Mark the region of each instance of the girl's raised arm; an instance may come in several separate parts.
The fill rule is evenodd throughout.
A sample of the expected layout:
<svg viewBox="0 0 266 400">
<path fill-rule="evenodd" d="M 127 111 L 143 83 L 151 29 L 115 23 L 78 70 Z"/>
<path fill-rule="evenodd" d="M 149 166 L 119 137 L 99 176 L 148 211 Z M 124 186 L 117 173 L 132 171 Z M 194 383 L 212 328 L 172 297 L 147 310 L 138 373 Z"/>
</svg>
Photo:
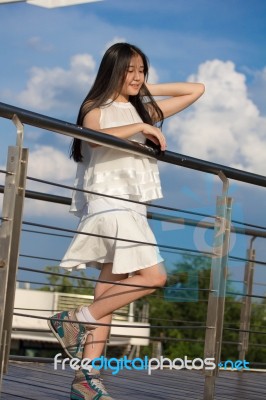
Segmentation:
<svg viewBox="0 0 266 400">
<path fill-rule="evenodd" d="M 115 136 L 122 139 L 127 139 L 137 133 L 142 132 L 144 136 L 152 141 L 156 144 L 160 145 L 162 151 L 166 150 L 166 141 L 164 136 L 161 131 L 157 127 L 144 123 L 133 123 L 133 124 L 110 128 L 100 129 L 100 108 L 95 108 L 86 114 L 83 121 L 83 127 L 98 131 Z M 101 145 L 99 145 L 90 143 L 90 147 L 97 147 Z"/>
<path fill-rule="evenodd" d="M 148 84 L 145 84 L 152 96 L 167 96 L 168 98 L 156 101 L 158 105 L 162 111 L 165 118 L 169 117 L 181 111 L 189 106 L 197 100 L 204 92 L 205 88 L 202 83 L 189 83 L 185 82 L 180 83 L 175 83 Z"/>
</svg>

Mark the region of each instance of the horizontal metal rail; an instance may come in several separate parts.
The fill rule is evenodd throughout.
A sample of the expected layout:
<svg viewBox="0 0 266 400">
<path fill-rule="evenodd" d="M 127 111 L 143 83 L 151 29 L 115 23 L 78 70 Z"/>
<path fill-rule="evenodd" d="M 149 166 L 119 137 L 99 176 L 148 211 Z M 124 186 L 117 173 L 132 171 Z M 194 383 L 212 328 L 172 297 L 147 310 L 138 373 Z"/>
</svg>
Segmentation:
<svg viewBox="0 0 266 400">
<path fill-rule="evenodd" d="M 183 329 L 181 330 L 193 329 L 197 330 L 198 329 L 206 329 L 206 325 L 187 326 L 173 325 L 150 325 L 150 324 L 146 326 L 148 326 L 151 328 L 171 329 Z M 113 323 L 109 323 L 95 322 L 95 325 L 100 326 L 126 327 L 137 328 L 141 328 L 146 325 L 129 325 Z M 15 312 L 14 311 L 13 315 L 22 317 L 27 318 L 34 319 L 49 320 L 50 318 L 45 317 L 38 315 L 27 314 Z M 259 335 L 265 335 L 266 333 L 265 331 L 256 331 L 243 329 L 231 328 L 225 327 L 224 330 L 239 332 L 248 332 Z M 89 321 L 88 323 L 81 322 L 77 322 L 75 323 L 89 325 Z M 57 321 L 61 321 L 61 319 L 59 318 L 54 318 L 53 316 L 53 320 Z M 71 323 L 74 321 L 70 320 L 69 320 L 65 323 Z M 18 330 L 20 330 L 19 327 Z"/>
<path fill-rule="evenodd" d="M 61 134 L 97 144 L 104 144 L 104 145 L 137 154 L 142 154 L 168 163 L 203 172 L 218 175 L 222 172 L 227 178 L 259 186 L 266 187 L 266 177 L 264 176 L 248 172 L 211 162 L 169 151 L 159 152 L 146 146 L 127 140 L 120 139 L 114 136 L 84 128 L 71 123 L 26 110 L 3 103 L 0 103 L 0 116 L 11 120 L 16 114 L 21 122 L 25 124 L 30 125 Z"/>
<path fill-rule="evenodd" d="M 98 282 L 114 285 L 130 287 L 147 289 L 153 287 L 151 288 L 161 289 L 161 287 L 151 286 L 140 285 L 125 283 L 119 282 L 121 281 L 116 282 L 112 281 L 99 279 L 83 277 L 80 276 L 68 275 L 69 278 L 73 278 L 79 280 L 97 283 Z M 48 274 L 54 276 L 65 277 L 64 273 L 51 272 L 47 273 L 47 271 L 39 270 L 26 267 L 20 267 L 17 269 L 21 270 L 41 274 L 47 275 Z M 164 286 L 165 289 L 170 288 L 174 291 L 185 291 L 189 290 L 194 291 L 208 292 L 211 290 L 208 288 L 176 288 Z"/>
<path fill-rule="evenodd" d="M 181 323 L 192 324 L 195 326 L 197 323 L 200 327 L 201 326 L 206 323 L 205 322 L 205 321 L 180 320 L 172 319 L 170 320 L 166 318 L 159 318 L 151 317 L 150 316 L 149 321 L 155 320 L 156 321 L 167 321 L 167 322 L 171 321 L 171 323 Z M 14 310 L 32 311 L 37 312 L 35 311 L 42 312 L 49 312 L 52 314 L 63 311 L 62 309 L 50 309 L 36 308 L 18 307 L 14 307 Z M 128 317 L 131 317 L 137 319 L 138 315 L 138 313 L 134 313 L 136 314 L 127 314 Z M 252 328 L 261 328 L 266 330 L 266 326 L 264 326 L 252 325 Z M 14 330 L 31 330 L 31 328 L 14 328 Z M 225 325 L 223 326 L 230 327 L 230 325 L 235 325 L 235 323 L 227 323 L 229 322 L 223 324 Z M 125 313 L 115 312 L 115 315 L 118 316 L 118 315 L 125 316 Z M 262 346 L 266 347 L 266 343 L 262 345 Z M 39 331 L 47 331 L 45 330 L 39 329 L 41 330 Z M 16 282 L 22 282 L 20 280 Z M 36 328 L 35 331 L 37 330 Z"/>
<path fill-rule="evenodd" d="M 121 327 L 140 328 L 147 327 L 169 329 L 169 330 L 178 328 L 183 330 L 190 329 L 206 329 L 206 326 L 184 326 L 170 325 L 165 326 L 159 325 L 153 325 L 151 326 L 148 322 L 146 326 L 144 322 L 142 325 L 137 325 L 137 322 L 133 325 L 128 325 L 116 323 L 103 323 L 98 321 L 94 323 L 96 326 L 100 326 Z M 25 318 L 35 319 L 42 320 L 50 320 L 51 318 L 44 317 L 39 315 L 35 315 L 20 313 L 14 312 L 13 315 L 18 316 Z M 75 321 L 70 319 L 66 321 L 63 322 L 66 323 L 71 323 L 75 322 L 76 324 L 89 325 L 91 324 L 87 322 L 85 322 Z M 53 317 L 52 318 L 53 321 L 62 321 L 62 319 Z"/>
<path fill-rule="evenodd" d="M 151 212 L 149 211 L 146 216 L 150 219 L 173 223 L 180 224 L 208 229 L 214 229 L 214 223 L 180 217 L 175 217 L 168 215 L 160 213 Z M 25 197 L 31 199 L 45 201 L 65 205 L 71 205 L 71 198 L 69 197 L 61 196 L 28 190 L 25 191 Z M 266 231 L 256 229 L 244 228 L 233 226 L 231 230 L 235 233 L 251 236 L 266 238 Z M 3 193 L 4 189 L 4 185 L 0 185 L 0 193 Z M 181 212 L 185 212 L 190 214 L 190 211 L 184 210 L 178 210 Z"/>
<path fill-rule="evenodd" d="M 115 282 L 111 281 L 92 278 L 80 277 L 78 276 L 68 275 L 69 278 L 73 278 L 79 280 L 79 279 L 85 281 L 92 282 L 96 283 L 97 282 L 119 285 L 120 286 L 134 287 L 141 288 L 147 289 L 145 288 L 150 288 L 150 286 L 127 284 L 120 282 Z M 207 288 L 194 288 L 184 287 L 186 288 L 179 287 L 165 286 L 164 289 L 170 289 L 173 291 L 178 291 L 182 292 L 183 291 L 210 292 L 210 291 L 214 292 L 214 290 L 211 290 Z M 49 272 L 30 268 L 26 267 L 18 267 L 19 271 L 20 270 L 37 273 L 40 274 L 64 277 L 65 275 L 66 274 L 55 272 Z M 262 299 L 266 299 L 266 296 L 254 295 L 253 294 L 237 293 L 229 291 L 227 291 L 224 293 L 231 295 L 246 297 L 257 298 Z M 159 287 L 155 287 L 154 285 L 154 288 L 158 289 L 162 289 Z"/>
<path fill-rule="evenodd" d="M 43 363 L 54 363 L 54 358 L 48 358 L 25 356 L 14 355 L 10 355 L 10 361 L 28 362 Z M 262 366 L 266 365 L 266 363 L 263 363 L 251 362 L 250 365 L 258 365 Z M 245 372 L 246 373 L 252 369 L 250 368 L 248 369 L 246 369 Z M 70 361 L 66 359 L 65 363 L 68 364 L 69 362 Z M 176 341 L 180 341 L 180 339 L 176 339 Z M 195 338 L 194 342 L 197 341 Z M 164 367 L 167 368 L 167 366 Z M 227 368 L 228 370 L 230 369 L 228 368 Z M 120 335 L 115 335 L 118 336 Z M 157 338 L 160 339 L 162 338 Z"/>
</svg>

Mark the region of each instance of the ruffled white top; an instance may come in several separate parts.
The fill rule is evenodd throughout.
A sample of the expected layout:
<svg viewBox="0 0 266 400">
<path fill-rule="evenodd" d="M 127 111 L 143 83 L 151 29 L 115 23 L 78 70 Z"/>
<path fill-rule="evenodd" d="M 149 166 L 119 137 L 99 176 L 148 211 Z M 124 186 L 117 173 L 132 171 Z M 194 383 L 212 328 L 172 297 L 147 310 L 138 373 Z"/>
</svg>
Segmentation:
<svg viewBox="0 0 266 400">
<path fill-rule="evenodd" d="M 83 141 L 82 146 L 83 161 L 78 163 L 75 187 L 95 192 L 96 194 L 74 191 L 72 203 L 70 211 L 74 213 L 81 218 L 77 231 L 59 266 L 69 270 L 86 268 L 87 266 L 101 268 L 103 264 L 112 263 L 112 273 L 117 274 L 130 273 L 163 262 L 156 243 L 156 239 L 149 226 L 146 215 L 147 205 L 126 201 L 131 200 L 145 202 L 162 197 L 159 173 L 156 160 L 148 157 L 139 156 L 122 151 L 102 146 L 93 148 Z M 124 103 L 115 102 L 101 108 L 100 127 L 103 128 L 119 126 L 141 122 L 140 117 L 131 103 Z M 143 134 L 139 133 L 129 138 L 143 143 L 145 139 Z M 113 195 L 119 199 L 107 198 L 101 194 Z"/>
<path fill-rule="evenodd" d="M 132 154 L 122 150 L 110 148 L 105 146 L 90 147 L 88 143 L 82 142 L 82 149 L 83 161 L 78 163 L 76 176 L 74 187 L 86 190 L 120 197 L 143 202 L 148 202 L 162 197 L 162 193 L 158 168 L 157 164 L 157 160 L 145 156 Z M 135 108 L 130 102 L 126 103 L 120 102 L 113 102 L 101 107 L 100 122 L 101 129 L 143 122 L 142 121 Z M 84 208 L 89 202 L 95 198 L 92 194 L 74 191 L 70 211 L 79 217 L 84 213 Z M 145 142 L 145 136 L 141 133 L 137 133 L 127 139 L 143 143 Z"/>
</svg>

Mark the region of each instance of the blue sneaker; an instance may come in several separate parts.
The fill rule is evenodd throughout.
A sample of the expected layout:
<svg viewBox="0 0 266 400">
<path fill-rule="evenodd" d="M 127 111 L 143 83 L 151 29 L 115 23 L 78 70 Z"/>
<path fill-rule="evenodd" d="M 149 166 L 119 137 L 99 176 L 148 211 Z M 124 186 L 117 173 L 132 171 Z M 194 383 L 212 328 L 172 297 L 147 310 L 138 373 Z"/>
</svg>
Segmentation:
<svg viewBox="0 0 266 400">
<path fill-rule="evenodd" d="M 71 394 L 70 399 L 73 400 L 114 400 L 108 393 L 103 385 L 102 380 L 100 376 L 100 372 L 98 370 L 95 374 L 93 369 L 92 373 L 85 369 L 81 369 L 76 371 L 74 380 L 73 380 L 71 388 Z"/>
<path fill-rule="evenodd" d="M 93 336 L 93 333 L 90 331 L 96 328 L 95 326 L 91 325 L 84 325 L 78 321 L 76 317 L 76 312 L 78 310 L 63 311 L 54 315 L 47 321 L 49 327 L 64 349 L 67 355 L 71 358 L 77 358 L 82 359 L 82 355 L 88 334 Z"/>
</svg>

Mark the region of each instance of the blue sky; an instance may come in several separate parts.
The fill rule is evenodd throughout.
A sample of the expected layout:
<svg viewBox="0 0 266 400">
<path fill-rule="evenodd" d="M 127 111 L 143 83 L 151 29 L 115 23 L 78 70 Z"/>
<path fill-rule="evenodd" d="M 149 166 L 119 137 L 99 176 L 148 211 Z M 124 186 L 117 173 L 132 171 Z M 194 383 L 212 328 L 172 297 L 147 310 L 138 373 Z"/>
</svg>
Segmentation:
<svg viewBox="0 0 266 400">
<path fill-rule="evenodd" d="M 265 27 L 266 5 L 264 0 L 245 1 L 241 0 L 170 0 L 140 1 L 107 0 L 90 4 L 54 9 L 46 9 L 25 4 L 0 5 L 0 48 L 1 54 L 0 101 L 68 121 L 74 122 L 80 104 L 93 80 L 99 62 L 106 48 L 115 41 L 126 41 L 138 45 L 148 55 L 151 65 L 150 82 L 184 81 L 188 80 L 205 82 L 206 92 L 203 98 L 191 108 L 165 122 L 164 129 L 170 150 L 265 175 L 266 155 L 266 80 Z M 161 203 L 204 213 L 214 213 L 216 195 L 221 193 L 221 185 L 217 177 L 160 164 L 165 197 Z M 31 149 L 29 174 L 72 185 L 75 173 L 75 165 L 67 158 L 69 142 L 66 138 L 26 126 L 25 135 L 25 145 Z M 265 190 L 252 186 L 231 182 L 230 194 L 234 197 L 233 215 L 235 219 L 265 226 Z M 153 223 L 159 243 L 170 243 L 182 247 L 197 248 L 199 242 L 208 249 L 208 240 L 198 231 L 157 223 Z M 77 221 L 67 214 L 67 207 L 51 207 L 41 202 L 34 204 L 26 200 L 25 219 L 74 228 Z M 27 254 L 33 247 L 42 255 L 61 258 L 68 243 L 62 240 L 56 243 L 50 239 L 42 237 L 33 238 L 26 234 L 22 237 L 22 251 Z M 14 130 L 11 123 L 0 119 L 0 165 L 4 167 L 7 146 L 13 144 L 15 139 Z M 232 249 L 232 254 L 244 257 L 248 239 L 238 238 Z M 265 241 L 257 239 L 255 243 L 258 259 L 265 260 Z M 233 263 L 230 271 L 232 276 L 241 277 L 243 273 L 243 263 Z M 256 266 L 255 281 L 266 281 L 266 268 Z M 53 192 L 53 188 L 29 184 L 29 188 Z M 168 254 L 166 262 L 169 270 L 175 259 Z M 256 287 L 256 291 L 265 292 L 265 288 Z M 28 261 L 22 260 L 21 265 L 28 266 Z"/>
</svg>

